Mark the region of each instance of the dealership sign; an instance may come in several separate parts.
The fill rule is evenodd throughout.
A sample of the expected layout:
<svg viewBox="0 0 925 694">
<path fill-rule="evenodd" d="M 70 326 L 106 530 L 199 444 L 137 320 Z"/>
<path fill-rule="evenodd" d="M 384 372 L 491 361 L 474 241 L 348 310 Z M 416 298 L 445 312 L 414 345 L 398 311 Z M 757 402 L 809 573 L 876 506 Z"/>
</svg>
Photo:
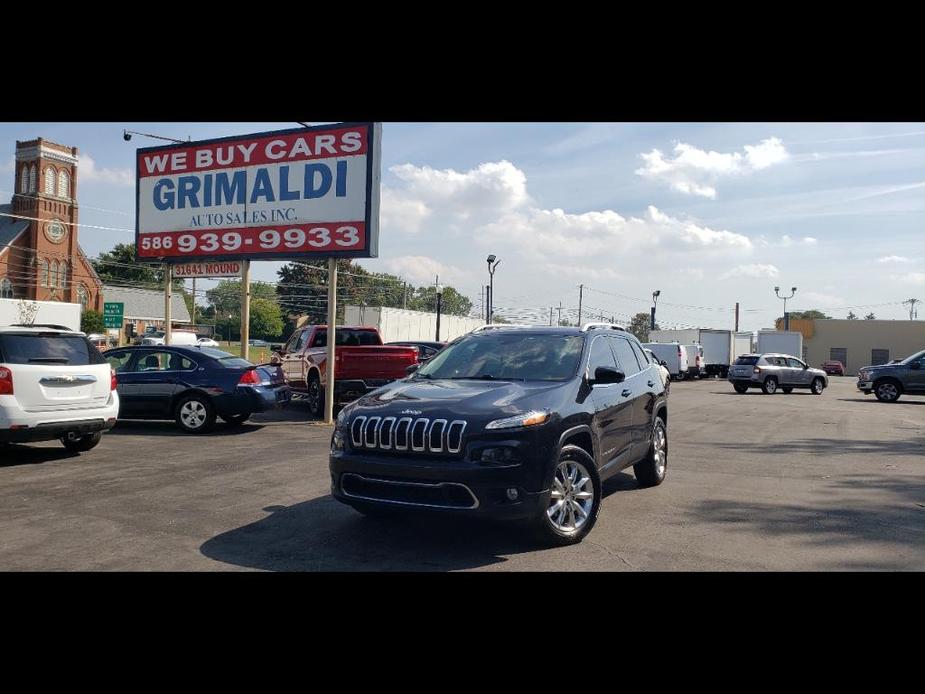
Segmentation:
<svg viewBox="0 0 925 694">
<path fill-rule="evenodd" d="M 372 123 L 320 126 L 139 149 L 137 153 L 136 242 L 137 259 L 178 263 L 186 260 L 301 259 L 313 257 L 378 257 L 378 234 L 381 125 Z"/>
<path fill-rule="evenodd" d="M 173 266 L 173 275 L 174 279 L 201 278 L 240 277 L 242 274 L 242 261 L 220 261 L 218 262 L 210 262 L 188 263 L 177 264 Z"/>
</svg>

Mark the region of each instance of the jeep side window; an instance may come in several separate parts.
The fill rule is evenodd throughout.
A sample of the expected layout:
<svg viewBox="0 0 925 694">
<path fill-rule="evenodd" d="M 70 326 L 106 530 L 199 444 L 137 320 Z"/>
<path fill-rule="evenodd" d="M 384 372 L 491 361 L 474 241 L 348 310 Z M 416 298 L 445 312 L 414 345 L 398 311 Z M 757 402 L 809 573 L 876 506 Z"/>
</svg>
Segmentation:
<svg viewBox="0 0 925 694">
<path fill-rule="evenodd" d="M 642 351 L 638 343 L 633 341 L 629 341 L 630 344 L 635 354 L 642 370 L 646 368 L 651 364 L 646 354 Z"/>
<path fill-rule="evenodd" d="M 618 362 L 618 368 L 624 373 L 627 378 L 640 372 L 641 368 L 631 347 L 629 341 L 621 337 L 610 337 L 611 346 Z"/>
<path fill-rule="evenodd" d="M 607 339 L 603 336 L 596 336 L 593 340 L 591 346 L 588 363 L 588 374 L 590 378 L 594 378 L 595 371 L 599 367 L 604 366 L 616 369 L 617 367 L 614 356 Z"/>
</svg>

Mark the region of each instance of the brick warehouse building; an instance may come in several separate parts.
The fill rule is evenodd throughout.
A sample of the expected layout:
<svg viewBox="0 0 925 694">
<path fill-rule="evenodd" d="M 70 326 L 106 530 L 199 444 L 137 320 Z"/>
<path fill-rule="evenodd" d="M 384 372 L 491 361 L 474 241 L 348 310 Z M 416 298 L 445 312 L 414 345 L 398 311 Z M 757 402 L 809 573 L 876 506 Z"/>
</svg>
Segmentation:
<svg viewBox="0 0 925 694">
<path fill-rule="evenodd" d="M 82 304 L 85 309 L 102 310 L 102 283 L 78 243 L 78 226 L 77 182 L 78 149 L 39 138 L 29 141 L 16 141 L 14 194 L 10 204 L 0 205 L 0 297 L 41 301 L 57 301 Z"/>
</svg>

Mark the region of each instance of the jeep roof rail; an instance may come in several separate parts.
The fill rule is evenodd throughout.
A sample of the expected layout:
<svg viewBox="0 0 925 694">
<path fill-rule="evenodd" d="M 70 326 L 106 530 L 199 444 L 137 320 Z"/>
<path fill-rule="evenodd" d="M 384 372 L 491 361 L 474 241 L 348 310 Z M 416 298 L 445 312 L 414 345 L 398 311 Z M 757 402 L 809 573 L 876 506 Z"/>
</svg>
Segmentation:
<svg viewBox="0 0 925 694">
<path fill-rule="evenodd" d="M 540 325 L 514 324 L 487 324 L 473 329 L 471 332 L 473 333 L 491 329 L 521 328 L 528 328 L 547 327 Z"/>
<path fill-rule="evenodd" d="M 591 329 L 611 329 L 626 332 L 626 328 L 621 325 L 603 322 L 590 322 L 584 324 L 581 329 L 582 333 Z"/>
</svg>

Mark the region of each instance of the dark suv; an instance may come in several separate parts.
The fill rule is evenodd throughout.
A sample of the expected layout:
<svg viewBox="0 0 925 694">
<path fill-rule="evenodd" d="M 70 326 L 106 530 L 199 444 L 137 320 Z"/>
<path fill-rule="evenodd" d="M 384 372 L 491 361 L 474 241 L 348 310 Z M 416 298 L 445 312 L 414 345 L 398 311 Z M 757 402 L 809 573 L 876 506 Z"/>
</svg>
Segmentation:
<svg viewBox="0 0 925 694">
<path fill-rule="evenodd" d="M 875 366 L 866 366 L 859 369 L 857 387 L 866 394 L 874 393 L 878 400 L 885 402 L 895 402 L 903 393 L 925 395 L 925 350 L 897 362 Z"/>
<path fill-rule="evenodd" d="M 579 542 L 594 526 L 602 499 L 601 482 L 632 465 L 640 486 L 658 486 L 665 478 L 668 452 L 667 431 L 667 393 L 657 364 L 650 362 L 634 335 L 609 324 L 589 324 L 580 329 L 499 325 L 486 326 L 455 340 L 408 378 L 391 383 L 346 406 L 339 414 L 331 444 L 332 496 L 365 514 L 411 509 L 472 514 L 528 521 L 546 543 L 563 545 Z"/>
</svg>

